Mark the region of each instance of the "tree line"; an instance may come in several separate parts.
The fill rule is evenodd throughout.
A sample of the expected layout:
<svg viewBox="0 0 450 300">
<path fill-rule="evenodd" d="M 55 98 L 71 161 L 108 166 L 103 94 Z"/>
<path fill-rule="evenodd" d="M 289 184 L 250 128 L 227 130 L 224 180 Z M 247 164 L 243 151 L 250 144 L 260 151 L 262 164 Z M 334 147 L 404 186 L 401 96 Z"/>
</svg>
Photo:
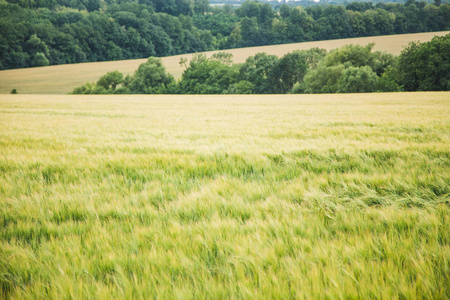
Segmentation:
<svg viewBox="0 0 450 300">
<path fill-rule="evenodd" d="M 193 23 L 192 18 L 182 14 L 177 17 L 166 13 L 156 13 L 152 6 L 128 2 L 108 5 L 105 11 L 80 11 L 66 7 L 56 11 L 45 8 L 32 9 L 24 8 L 16 4 L 0 3 L 0 69 L 4 69 L 30 67 L 74 63 L 129 59 L 153 56 L 164 56 L 202 51 L 213 50 L 213 38 L 210 31 L 198 29 Z"/>
<path fill-rule="evenodd" d="M 140 65 L 134 74 L 125 77 L 118 71 L 108 73 L 99 79 L 97 83 L 88 83 L 74 90 L 72 94 L 271 94 L 302 93 L 351 93 L 374 92 L 423 91 L 450 91 L 450 34 L 442 37 L 435 37 L 428 43 L 411 42 L 398 57 L 379 51 L 372 51 L 373 43 L 366 46 L 348 45 L 328 52 L 323 49 L 315 48 L 288 53 L 282 57 L 260 53 L 250 57 L 243 63 L 233 65 L 231 53 L 219 52 L 209 58 L 203 54 L 195 54 L 188 65 L 184 59 L 179 62 L 185 66 L 181 79 L 177 81 L 166 71 L 160 59 L 151 56 L 146 63 Z"/>
<path fill-rule="evenodd" d="M 230 6 L 210 8 L 208 0 L 142 0 L 138 2 L 125 0 L 0 0 L 0 69 L 6 69 L 74 63 L 130 59 L 154 56 L 158 57 L 171 55 L 242 47 L 365 36 L 448 30 L 450 29 L 450 4 L 437 5 L 409 0 L 404 4 L 379 4 L 353 2 L 346 6 L 338 5 L 318 5 L 305 8 L 283 5 L 275 11 L 270 4 L 247 0 L 237 9 Z"/>
</svg>

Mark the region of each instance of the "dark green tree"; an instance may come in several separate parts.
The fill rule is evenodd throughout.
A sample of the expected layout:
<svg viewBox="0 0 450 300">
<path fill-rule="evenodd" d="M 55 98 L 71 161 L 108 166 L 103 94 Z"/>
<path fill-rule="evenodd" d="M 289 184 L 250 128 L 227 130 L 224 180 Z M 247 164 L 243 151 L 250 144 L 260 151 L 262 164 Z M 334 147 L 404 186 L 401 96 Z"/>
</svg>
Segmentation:
<svg viewBox="0 0 450 300">
<path fill-rule="evenodd" d="M 227 89 L 223 91 L 223 94 L 252 94 L 254 89 L 254 85 L 251 82 L 243 80 L 244 81 L 240 81 L 237 83 L 231 84 Z"/>
<path fill-rule="evenodd" d="M 240 29 L 240 43 L 243 47 L 256 46 L 261 45 L 261 39 L 260 32 L 258 24 L 256 17 L 248 18 L 250 17 L 245 17 L 241 20 Z"/>
<path fill-rule="evenodd" d="M 254 88 L 252 93 L 259 94 L 266 94 L 271 92 L 272 88 L 272 84 L 270 80 L 269 75 L 272 69 L 276 65 L 279 60 L 277 56 L 273 55 L 268 55 L 265 53 L 259 53 L 254 56 L 249 57 L 246 61 L 242 66 L 240 70 L 240 80 L 244 80 L 249 82 L 253 84 Z"/>
<path fill-rule="evenodd" d="M 136 94 L 164 94 L 169 86 L 175 83 L 173 76 L 167 73 L 165 68 L 162 64 L 161 60 L 157 58 L 151 57 L 145 63 L 140 65 L 132 77 L 128 79 L 128 82 L 126 82 L 126 87 L 129 88 L 130 92 Z"/>
<path fill-rule="evenodd" d="M 402 52 L 399 58 L 398 68 L 400 73 L 401 80 L 406 91 L 445 91 L 450 90 L 450 34 L 442 37 L 435 37 L 430 41 L 422 44 L 415 42 L 409 44 Z"/>
<path fill-rule="evenodd" d="M 111 71 L 113 72 L 109 72 L 105 75 L 100 78 L 97 83 L 97 86 L 101 86 L 107 90 L 115 91 L 118 85 L 122 84 L 124 79 L 124 78 L 123 74 L 118 71 Z"/>
<path fill-rule="evenodd" d="M 295 83 L 302 81 L 306 73 L 308 68 L 308 64 L 305 57 L 305 53 L 301 51 L 295 51 L 285 55 L 274 65 L 269 74 L 269 80 L 271 84 L 271 93 L 277 93 L 284 94 L 290 92 Z"/>
<path fill-rule="evenodd" d="M 209 59 L 204 55 L 194 55 L 187 69 L 185 70 L 179 83 L 181 93 L 188 94 L 221 94 L 227 91 L 231 85 L 238 82 L 239 72 L 239 65 L 230 66 L 218 60 L 213 59 Z"/>
<path fill-rule="evenodd" d="M 388 67 L 384 73 L 378 78 L 377 87 L 377 91 L 382 92 L 397 92 L 402 91 L 402 86 L 401 86 L 399 73 L 397 68 L 394 68 Z"/>
<path fill-rule="evenodd" d="M 241 6 L 236 10 L 236 14 L 241 18 L 246 18 L 244 17 L 251 18 L 257 18 L 257 20 L 260 16 L 260 14 L 261 4 L 257 2 L 259 1 L 253 0 L 245 0 L 247 1 L 243 2 Z"/>
</svg>

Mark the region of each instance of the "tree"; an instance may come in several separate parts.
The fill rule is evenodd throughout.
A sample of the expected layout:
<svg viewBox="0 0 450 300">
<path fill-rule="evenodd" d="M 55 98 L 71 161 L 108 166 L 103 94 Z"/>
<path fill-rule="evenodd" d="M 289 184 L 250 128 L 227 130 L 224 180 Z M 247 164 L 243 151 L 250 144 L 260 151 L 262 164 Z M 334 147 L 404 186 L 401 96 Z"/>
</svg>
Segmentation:
<svg viewBox="0 0 450 300">
<path fill-rule="evenodd" d="M 72 94 L 91 94 L 94 88 L 95 88 L 95 85 L 96 84 L 87 82 L 85 85 L 78 87 L 73 90 Z"/>
<path fill-rule="evenodd" d="M 238 82 L 239 70 L 239 65 L 230 66 L 225 64 L 220 61 L 213 59 L 209 59 L 204 55 L 194 55 L 190 63 L 189 67 L 185 70 L 179 83 L 181 93 L 188 94 L 222 94 L 233 84 Z"/>
<path fill-rule="evenodd" d="M 242 66 L 240 70 L 240 79 L 248 81 L 254 85 L 253 93 L 258 94 L 265 94 L 270 93 L 272 89 L 271 84 L 269 77 L 269 73 L 271 73 L 272 68 L 276 65 L 279 60 L 277 56 L 273 55 L 268 55 L 265 53 L 259 53 L 254 56 L 249 57 L 246 61 Z"/>
<path fill-rule="evenodd" d="M 241 45 L 245 47 L 254 46 L 258 46 L 261 42 L 260 33 L 257 20 L 256 17 L 248 18 L 250 17 L 245 17 L 241 20 L 240 29 L 241 41 Z"/>
<path fill-rule="evenodd" d="M 283 4 L 280 8 L 279 10 L 280 14 L 281 17 L 284 18 L 288 18 L 292 9 L 289 5 L 285 4 Z"/>
<path fill-rule="evenodd" d="M 326 66 L 321 63 L 318 68 L 307 73 L 307 74 L 304 78 L 304 91 L 307 93 L 336 93 L 339 88 L 339 80 L 341 77 L 342 73 L 345 69 L 344 65 L 340 64 L 335 66 Z"/>
<path fill-rule="evenodd" d="M 50 53 L 48 47 L 45 42 L 40 39 L 37 35 L 38 34 L 34 34 L 30 36 L 30 37 L 25 43 L 23 49 L 26 52 L 32 57 L 32 66 L 37 66 L 48 65 L 49 63 L 48 59 L 45 57 L 48 57 Z"/>
<path fill-rule="evenodd" d="M 122 83 L 124 78 L 123 74 L 118 71 L 112 71 L 114 72 L 109 72 L 105 75 L 100 78 L 97 83 L 97 86 L 101 86 L 107 90 L 110 90 L 115 91 L 118 85 Z"/>
<path fill-rule="evenodd" d="M 325 49 L 315 47 L 307 50 L 302 51 L 309 68 L 315 69 L 318 66 L 320 61 L 326 56 L 327 52 Z"/>
<path fill-rule="evenodd" d="M 340 64 L 344 64 L 348 66 L 360 67 L 368 65 L 373 67 L 375 59 L 371 52 L 374 45 L 375 44 L 371 43 L 366 46 L 354 45 L 346 45 L 342 47 L 332 50 L 328 54 L 324 59 L 324 66 L 335 66 Z"/>
<path fill-rule="evenodd" d="M 317 39 L 333 39 L 350 37 L 353 35 L 352 30 L 347 12 L 343 6 L 338 6 L 330 5 L 325 8 L 321 16 L 317 21 L 318 24 L 317 29 Z"/>
<path fill-rule="evenodd" d="M 261 5 L 260 6 L 260 12 L 258 18 L 258 22 L 262 27 L 266 28 L 270 27 L 271 24 L 275 13 L 270 4 L 266 3 Z"/>
<path fill-rule="evenodd" d="M 44 53 L 38 52 L 40 53 L 36 53 L 31 62 L 31 65 L 34 67 L 48 66 L 49 64 L 49 60 L 45 57 Z"/>
<path fill-rule="evenodd" d="M 273 93 L 280 93 L 282 94 L 290 92 L 295 83 L 302 81 L 307 71 L 308 67 L 305 57 L 305 53 L 301 51 L 294 51 L 283 56 L 274 66 L 271 70 L 269 74 L 269 79 L 271 83 Z"/>
<path fill-rule="evenodd" d="M 450 34 L 442 37 L 434 37 L 430 42 L 422 43 L 412 42 L 403 50 L 399 58 L 398 68 L 400 73 L 400 77 L 406 91 L 437 91 L 441 90 L 445 91 L 450 90 Z"/>
<path fill-rule="evenodd" d="M 312 32 L 314 20 L 301 7 L 296 7 L 290 11 L 288 22 L 288 38 L 293 42 L 299 42 L 308 40 L 312 39 L 313 32 Z"/>
<path fill-rule="evenodd" d="M 247 17 L 248 18 L 259 18 L 260 14 L 260 10 L 261 4 L 257 2 L 259 1 L 254 0 L 250 1 L 251 0 L 247 0 L 236 10 L 236 14 L 241 18 Z"/>
<path fill-rule="evenodd" d="M 363 12 L 367 10 L 373 9 L 373 5 L 372 2 L 352 2 L 346 5 L 346 7 L 347 10 L 355 11 L 359 12 Z"/>
<path fill-rule="evenodd" d="M 254 87 L 254 86 L 251 82 L 243 80 L 244 81 L 240 81 L 237 83 L 231 84 L 227 89 L 223 91 L 223 94 L 252 94 Z"/>
<path fill-rule="evenodd" d="M 377 76 L 375 72 L 373 72 L 372 68 L 368 66 L 361 67 L 350 67 L 344 70 L 339 81 L 339 86 L 337 92 L 342 93 L 365 93 L 372 92 L 376 91 L 377 85 Z"/>
<path fill-rule="evenodd" d="M 399 82 L 400 78 L 399 77 L 399 73 L 397 68 L 393 68 L 389 67 L 378 79 L 377 86 L 377 91 L 382 92 L 397 92 L 402 91 L 402 87 Z"/>
<path fill-rule="evenodd" d="M 233 60 L 233 54 L 228 52 L 217 52 L 212 55 L 210 59 L 212 60 L 216 60 L 226 65 L 230 65 L 231 67 Z"/>
<path fill-rule="evenodd" d="M 165 68 L 162 64 L 161 60 L 150 56 L 146 63 L 140 65 L 132 77 L 127 80 L 126 85 L 129 89 L 131 93 L 140 94 L 164 94 L 168 86 L 174 83 L 174 79 L 173 76 L 167 73 Z"/>
<path fill-rule="evenodd" d="M 200 14 L 205 14 L 209 9 L 209 1 L 207 0 L 195 0 L 194 3 L 194 9 L 195 13 Z"/>
</svg>

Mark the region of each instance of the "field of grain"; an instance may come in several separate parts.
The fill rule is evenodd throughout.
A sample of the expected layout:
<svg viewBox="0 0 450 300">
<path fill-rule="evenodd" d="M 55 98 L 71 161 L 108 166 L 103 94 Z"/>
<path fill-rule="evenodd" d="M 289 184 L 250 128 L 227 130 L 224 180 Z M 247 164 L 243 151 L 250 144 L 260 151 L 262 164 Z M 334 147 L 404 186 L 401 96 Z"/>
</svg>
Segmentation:
<svg viewBox="0 0 450 300">
<path fill-rule="evenodd" d="M 359 298 L 364 299 L 445 299 L 450 297 L 450 92 L 424 93 L 257 96 L 80 96 L 2 95 L 0 102 L 0 298 L 23 299 L 147 299 L 151 298 L 208 299 L 268 298 L 287 299 Z"/>
<path fill-rule="evenodd" d="M 117 70 L 125 74 L 133 74 L 139 65 L 146 61 L 146 59 L 104 62 L 75 64 L 23 69 L 0 71 L 0 94 L 9 94 L 12 89 L 17 89 L 20 94 L 67 94 L 73 91 L 73 89 L 86 83 L 96 81 L 102 76 L 108 72 Z M 313 47 L 317 47 L 331 50 L 349 44 L 353 44 L 366 45 L 373 42 L 375 51 L 385 51 L 395 55 L 399 55 L 401 51 L 409 42 L 414 41 L 426 42 L 431 40 L 435 36 L 442 36 L 450 33 L 450 31 L 437 32 L 397 35 L 323 41 L 301 43 L 247 48 L 227 50 L 226 52 L 232 53 L 234 58 L 235 63 L 244 62 L 248 57 L 260 52 L 281 56 L 292 51 L 309 49 Z M 179 62 L 182 57 L 189 60 L 193 55 L 189 54 L 162 58 L 163 63 L 167 70 L 176 78 L 180 78 L 184 67 L 180 66 Z M 218 51 L 205 53 L 210 56 Z"/>
</svg>

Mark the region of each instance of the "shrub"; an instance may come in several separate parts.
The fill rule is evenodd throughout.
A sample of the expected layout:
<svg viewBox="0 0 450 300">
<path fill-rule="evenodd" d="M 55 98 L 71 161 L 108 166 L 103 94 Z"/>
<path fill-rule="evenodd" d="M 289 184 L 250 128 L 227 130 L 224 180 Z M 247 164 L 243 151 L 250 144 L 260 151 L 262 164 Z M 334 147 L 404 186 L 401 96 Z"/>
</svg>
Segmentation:
<svg viewBox="0 0 450 300">
<path fill-rule="evenodd" d="M 376 91 L 377 85 L 377 76 L 375 72 L 373 72 L 372 68 L 368 66 L 361 67 L 350 67 L 344 70 L 340 79 L 339 80 L 339 84 L 338 93 L 365 93 L 372 92 Z"/>
</svg>

